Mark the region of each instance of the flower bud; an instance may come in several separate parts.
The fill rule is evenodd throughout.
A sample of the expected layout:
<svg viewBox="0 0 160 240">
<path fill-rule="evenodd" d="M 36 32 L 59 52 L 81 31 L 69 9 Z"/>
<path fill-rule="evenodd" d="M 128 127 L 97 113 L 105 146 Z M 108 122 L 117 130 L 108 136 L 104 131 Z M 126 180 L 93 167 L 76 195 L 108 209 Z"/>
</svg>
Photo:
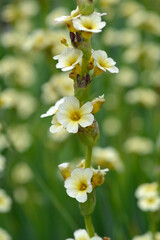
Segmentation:
<svg viewBox="0 0 160 240">
<path fill-rule="evenodd" d="M 104 96 L 103 94 L 101 97 L 100 95 L 97 99 L 96 97 L 92 102 L 93 106 L 92 114 L 96 114 L 95 113 L 99 112 L 99 111 L 101 107 L 103 103 L 104 104 L 105 101 Z"/>
<path fill-rule="evenodd" d="M 109 169 L 107 168 L 103 170 L 100 170 L 100 167 L 98 167 L 98 170 L 93 169 L 93 174 L 91 182 L 93 187 L 94 188 L 103 184 L 105 179 L 104 176 L 105 176 L 107 171 L 109 171 Z"/>
<path fill-rule="evenodd" d="M 96 199 L 95 198 L 95 194 L 93 190 L 92 192 L 88 194 L 88 197 L 86 202 L 82 203 L 79 204 L 80 210 L 82 215 L 84 216 L 91 215 L 93 212 L 95 208 Z"/>
<path fill-rule="evenodd" d="M 67 42 L 66 38 L 62 38 L 61 41 L 61 43 L 65 45 L 67 48 L 69 46 Z"/>
<path fill-rule="evenodd" d="M 59 165 L 58 166 L 58 167 L 62 176 L 64 179 L 65 180 L 69 177 L 71 176 L 71 169 L 69 165 L 69 163 L 63 163 Z"/>
<path fill-rule="evenodd" d="M 93 13 L 94 11 L 94 1 L 92 0 L 77 0 L 78 5 L 79 9 L 79 12 L 83 15 L 89 15 Z"/>
<path fill-rule="evenodd" d="M 87 68 L 89 69 L 87 70 L 92 70 L 94 67 L 94 58 L 91 56 L 90 60 L 89 60 Z"/>
</svg>

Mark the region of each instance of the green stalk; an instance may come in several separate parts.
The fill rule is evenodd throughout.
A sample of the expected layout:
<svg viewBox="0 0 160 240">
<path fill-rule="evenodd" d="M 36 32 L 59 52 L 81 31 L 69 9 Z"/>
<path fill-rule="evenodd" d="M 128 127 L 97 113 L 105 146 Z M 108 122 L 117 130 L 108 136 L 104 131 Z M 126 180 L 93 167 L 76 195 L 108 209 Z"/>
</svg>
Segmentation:
<svg viewBox="0 0 160 240">
<path fill-rule="evenodd" d="M 91 146 L 87 146 L 87 149 L 85 163 L 85 168 L 91 168 L 91 164 L 92 154 L 92 147 Z"/>
<path fill-rule="evenodd" d="M 84 217 L 86 228 L 90 238 L 94 236 L 95 235 L 95 231 L 92 223 L 91 215 L 88 215 Z"/>
</svg>

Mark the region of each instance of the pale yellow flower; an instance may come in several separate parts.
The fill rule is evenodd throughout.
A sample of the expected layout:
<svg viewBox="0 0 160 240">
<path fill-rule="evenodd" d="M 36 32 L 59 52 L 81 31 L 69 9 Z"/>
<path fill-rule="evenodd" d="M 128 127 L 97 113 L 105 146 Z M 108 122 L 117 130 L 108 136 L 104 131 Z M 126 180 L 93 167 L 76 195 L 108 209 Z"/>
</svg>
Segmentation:
<svg viewBox="0 0 160 240">
<path fill-rule="evenodd" d="M 106 72 L 106 70 L 107 70 L 112 73 L 118 73 L 119 71 L 117 67 L 115 67 L 116 62 L 114 62 L 112 58 L 108 58 L 108 56 L 106 52 L 101 50 L 97 50 L 99 51 L 93 51 L 92 55 L 94 59 L 96 66 L 101 70 Z"/>
<path fill-rule="evenodd" d="M 91 180 L 93 173 L 93 171 L 89 168 L 82 169 L 78 168 L 74 170 L 73 170 L 71 174 L 71 177 L 67 178 L 66 182 L 65 180 L 65 185 L 66 191 L 69 196 L 73 198 L 76 198 L 77 201 L 80 202 L 84 203 L 87 199 L 87 193 L 93 192 L 92 191 L 92 187 Z"/>
<path fill-rule="evenodd" d="M 11 198 L 9 197 L 3 189 L 0 189 L 0 212 L 3 213 L 10 211 L 12 202 Z"/>
<path fill-rule="evenodd" d="M 61 68 L 63 72 L 64 71 L 69 71 L 75 68 L 75 66 L 79 63 L 81 64 L 83 53 L 81 50 L 73 48 L 65 48 L 67 49 L 63 50 L 61 54 L 54 57 L 53 58 L 54 60 L 58 60 L 58 63 L 56 64 L 56 68 Z"/>
<path fill-rule="evenodd" d="M 65 239 L 68 240 L 101 240 L 103 239 L 97 236 L 97 235 L 91 238 L 89 236 L 86 230 L 82 229 L 78 229 L 80 230 L 76 230 L 74 233 L 74 239 L 68 238 L 70 239 Z"/>
<path fill-rule="evenodd" d="M 88 102 L 81 106 L 78 99 L 74 97 L 66 97 L 63 103 L 59 106 L 58 111 L 56 115 L 58 121 L 63 127 L 67 129 L 68 132 L 77 133 L 79 125 L 84 128 L 91 125 L 92 124 L 94 120 L 94 116 L 91 114 L 93 107 L 92 103 L 90 102 Z"/>
<path fill-rule="evenodd" d="M 152 211 L 150 212 L 158 211 L 160 208 L 160 197 L 156 196 L 150 196 L 152 197 L 148 197 L 140 198 L 138 201 L 138 207 L 143 211 Z"/>
<path fill-rule="evenodd" d="M 78 6 L 75 10 L 71 11 L 71 14 L 68 16 L 64 16 L 58 17 L 54 19 L 56 23 L 66 23 L 66 24 L 72 20 L 80 16 L 79 10 Z"/>
<path fill-rule="evenodd" d="M 148 183 L 142 184 L 136 189 L 135 196 L 138 198 L 144 197 L 148 197 L 157 196 L 158 194 L 158 183 L 156 182 L 152 182 L 154 183 Z"/>
<path fill-rule="evenodd" d="M 0 229 L 0 239 L 3 240 L 11 240 L 11 236 L 9 235 L 7 231 L 1 228 Z"/>
<path fill-rule="evenodd" d="M 107 14 L 102 14 L 95 12 L 93 14 L 84 16 L 80 16 L 80 18 L 77 18 L 73 20 L 73 25 L 75 29 L 79 31 L 83 31 L 91 33 L 97 33 L 102 31 L 102 27 L 103 29 L 106 25 L 106 22 L 101 21 L 101 17 L 102 15 L 106 15 Z"/>
<path fill-rule="evenodd" d="M 148 232 L 144 234 L 139 236 L 135 236 L 132 240 L 153 240 L 152 233 L 150 232 Z"/>
<path fill-rule="evenodd" d="M 127 153 L 134 153 L 142 155 L 149 154 L 153 151 L 153 147 L 154 147 L 152 140 L 151 140 L 147 138 L 138 136 L 133 136 L 135 137 L 132 137 L 126 140 L 124 144 L 124 148 Z"/>
<path fill-rule="evenodd" d="M 12 171 L 12 177 L 13 181 L 19 184 L 25 184 L 32 180 L 33 178 L 33 173 L 31 169 L 25 162 L 22 162 L 14 166 L 13 170 Z"/>
</svg>

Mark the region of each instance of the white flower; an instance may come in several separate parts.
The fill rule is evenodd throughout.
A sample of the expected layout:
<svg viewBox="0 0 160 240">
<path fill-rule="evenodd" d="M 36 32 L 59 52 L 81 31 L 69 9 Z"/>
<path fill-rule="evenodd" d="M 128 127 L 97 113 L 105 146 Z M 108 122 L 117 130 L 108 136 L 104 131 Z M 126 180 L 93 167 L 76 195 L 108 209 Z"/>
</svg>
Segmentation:
<svg viewBox="0 0 160 240">
<path fill-rule="evenodd" d="M 73 239 L 70 238 L 65 240 L 73 240 L 75 239 L 76 240 L 101 240 L 103 239 L 97 236 L 93 236 L 95 237 L 90 238 L 86 230 L 84 229 L 78 229 L 80 230 L 76 230 L 74 233 L 74 239 Z"/>
<path fill-rule="evenodd" d="M 53 58 L 54 60 L 58 60 L 58 63 L 56 64 L 56 68 L 61 68 L 63 72 L 64 71 L 69 71 L 75 68 L 75 67 L 79 62 L 80 64 L 82 59 L 83 53 L 81 50 L 73 48 L 65 48 L 67 49 L 63 50 L 61 54 L 54 57 Z"/>
<path fill-rule="evenodd" d="M 140 236 L 136 236 L 131 240 L 153 240 L 152 235 L 152 233 L 150 232 L 148 232 Z"/>
<path fill-rule="evenodd" d="M 11 238 L 9 234 L 8 235 L 7 231 L 1 228 L 0 229 L 0 240 L 11 240 Z"/>
<path fill-rule="evenodd" d="M 12 203 L 11 199 L 6 193 L 3 189 L 0 189 L 0 212 L 3 213 L 8 212 L 11 208 L 11 203 Z"/>
<path fill-rule="evenodd" d="M 94 12 L 93 14 L 85 16 L 82 16 L 78 19 L 79 18 L 73 19 L 73 25 L 76 30 L 79 30 L 92 33 L 97 33 L 102 31 L 102 27 L 103 29 L 106 25 L 106 22 L 102 22 L 101 20 L 101 16 L 105 14 L 101 14 Z"/>
<path fill-rule="evenodd" d="M 156 182 L 152 182 L 154 183 L 149 183 L 141 184 L 136 190 L 135 195 L 137 198 L 146 197 L 150 197 L 158 195 L 158 183 Z"/>
<path fill-rule="evenodd" d="M 58 113 L 56 115 L 58 121 L 63 127 L 67 129 L 68 132 L 77 133 L 78 131 L 78 127 L 79 125 L 84 128 L 91 125 L 92 124 L 94 120 L 94 116 L 91 114 L 93 107 L 92 103 L 90 102 L 85 103 L 84 105 L 80 107 L 80 103 L 79 103 L 78 99 L 72 96 L 73 97 L 66 97 L 63 103 L 63 104 L 60 105 L 58 109 Z"/>
<path fill-rule="evenodd" d="M 101 50 L 97 50 L 99 51 L 93 51 L 92 55 L 94 59 L 96 66 L 103 71 L 106 71 L 107 70 L 112 73 L 118 73 L 119 71 L 117 67 L 115 67 L 116 62 L 115 61 L 114 62 L 112 58 L 108 58 L 108 56 L 106 52 Z"/>
<path fill-rule="evenodd" d="M 143 211 L 149 211 L 153 212 L 159 210 L 160 208 L 160 197 L 156 196 L 150 196 L 152 197 L 147 197 L 141 198 L 139 199 L 138 204 L 139 208 Z"/>
<path fill-rule="evenodd" d="M 56 102 L 55 106 L 50 107 L 48 111 L 44 114 L 41 115 L 41 119 L 42 118 L 54 115 L 58 110 L 58 108 L 60 105 L 61 104 L 64 102 L 64 98 L 61 98 L 60 100 Z"/>
<path fill-rule="evenodd" d="M 89 168 L 84 169 L 76 168 L 78 169 L 73 170 L 71 174 L 71 177 L 67 178 L 66 182 L 65 180 L 65 185 L 66 191 L 69 196 L 73 198 L 76 198 L 77 201 L 80 202 L 84 203 L 87 199 L 87 193 L 90 193 L 92 190 L 91 177 L 92 179 L 93 171 Z"/>
<path fill-rule="evenodd" d="M 65 129 L 63 127 L 58 121 L 56 116 L 55 115 L 52 119 L 51 124 L 52 122 L 51 128 L 50 126 L 50 131 L 51 133 L 55 133 L 59 132 L 63 129 Z"/>
</svg>

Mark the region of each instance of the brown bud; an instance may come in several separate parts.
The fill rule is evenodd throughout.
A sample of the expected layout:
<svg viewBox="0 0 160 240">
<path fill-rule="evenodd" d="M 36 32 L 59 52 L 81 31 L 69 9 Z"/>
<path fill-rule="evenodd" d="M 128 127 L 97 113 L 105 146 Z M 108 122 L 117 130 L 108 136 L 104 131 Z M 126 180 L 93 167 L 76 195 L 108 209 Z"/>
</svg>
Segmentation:
<svg viewBox="0 0 160 240">
<path fill-rule="evenodd" d="M 111 238 L 105 237 L 104 236 L 103 240 L 111 240 Z"/>
<path fill-rule="evenodd" d="M 61 41 L 61 43 L 68 47 L 68 44 L 66 39 L 64 38 L 62 38 Z"/>
<path fill-rule="evenodd" d="M 75 38 L 75 34 L 72 32 L 70 32 L 70 37 L 72 44 L 74 42 Z"/>
</svg>

